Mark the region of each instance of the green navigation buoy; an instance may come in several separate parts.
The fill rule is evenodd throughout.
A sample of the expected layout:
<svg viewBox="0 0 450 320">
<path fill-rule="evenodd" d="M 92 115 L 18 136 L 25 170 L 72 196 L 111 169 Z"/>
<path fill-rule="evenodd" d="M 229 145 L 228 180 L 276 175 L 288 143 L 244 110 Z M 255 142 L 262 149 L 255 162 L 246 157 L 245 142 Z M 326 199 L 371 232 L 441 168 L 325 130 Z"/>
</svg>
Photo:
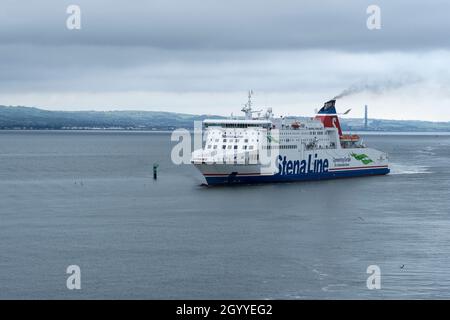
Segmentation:
<svg viewBox="0 0 450 320">
<path fill-rule="evenodd" d="M 159 165 L 156 163 L 154 163 L 153 166 L 153 179 L 156 180 L 157 178 L 157 169 Z"/>
</svg>

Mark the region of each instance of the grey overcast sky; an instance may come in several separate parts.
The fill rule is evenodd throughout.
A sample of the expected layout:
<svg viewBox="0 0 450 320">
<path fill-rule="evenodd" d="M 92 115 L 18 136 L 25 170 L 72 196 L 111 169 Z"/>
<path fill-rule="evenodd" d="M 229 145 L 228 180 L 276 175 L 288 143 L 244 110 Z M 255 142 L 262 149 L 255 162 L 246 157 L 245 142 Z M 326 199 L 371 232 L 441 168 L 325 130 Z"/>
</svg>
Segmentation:
<svg viewBox="0 0 450 320">
<path fill-rule="evenodd" d="M 254 103 L 261 107 L 272 106 L 276 114 L 309 115 L 325 101 L 351 87 L 359 91 L 338 101 L 339 109 L 354 108 L 350 116 L 362 116 L 364 104 L 368 104 L 371 117 L 395 119 L 415 119 L 450 121 L 450 2 L 441 0 L 422 1 L 414 0 L 383 1 L 345 0 L 306 1 L 300 0 L 135 0 L 131 1 L 75 0 L 0 0 L 0 105 L 25 105 L 54 110 L 156 110 L 192 113 L 237 114 L 245 101 L 248 88 L 255 91 Z M 73 3 L 81 7 L 81 30 L 66 29 L 67 7 Z M 369 30 L 366 25 L 368 15 L 365 10 L 373 3 L 381 8 L 381 30 Z"/>
</svg>

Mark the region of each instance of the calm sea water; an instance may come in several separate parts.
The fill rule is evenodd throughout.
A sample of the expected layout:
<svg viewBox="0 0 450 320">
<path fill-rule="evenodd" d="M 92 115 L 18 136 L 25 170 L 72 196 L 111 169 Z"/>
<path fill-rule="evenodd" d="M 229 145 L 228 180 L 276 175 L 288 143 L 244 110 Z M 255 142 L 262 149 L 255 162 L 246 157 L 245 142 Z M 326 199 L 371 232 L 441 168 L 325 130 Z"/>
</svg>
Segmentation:
<svg viewBox="0 0 450 320">
<path fill-rule="evenodd" d="M 171 142 L 168 134 L 129 132 L 0 132 L 0 298 L 260 298 L 264 299 L 327 298 L 450 298 L 450 174 L 448 164 L 450 153 L 450 136 L 441 135 L 407 136 L 365 136 L 366 144 L 389 152 L 393 173 L 387 176 L 329 181 L 230 187 L 203 187 L 201 175 L 191 165 L 175 166 L 170 161 Z M 66 289 L 66 267 L 73 264 L 81 266 L 81 291 Z M 368 265 L 378 265 L 381 270 L 381 290 L 368 290 L 366 285 Z M 158 181 L 152 179 L 153 162 L 160 163 Z"/>
</svg>

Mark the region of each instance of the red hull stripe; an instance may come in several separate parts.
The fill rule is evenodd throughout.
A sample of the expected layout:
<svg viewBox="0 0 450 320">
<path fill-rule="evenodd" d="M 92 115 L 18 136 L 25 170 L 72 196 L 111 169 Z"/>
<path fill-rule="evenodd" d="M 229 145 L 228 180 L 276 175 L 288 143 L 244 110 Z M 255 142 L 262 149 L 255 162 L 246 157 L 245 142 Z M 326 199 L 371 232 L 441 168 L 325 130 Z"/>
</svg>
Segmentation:
<svg viewBox="0 0 450 320">
<path fill-rule="evenodd" d="M 330 168 L 329 171 L 342 170 L 362 169 L 379 168 L 387 168 L 388 166 L 389 165 L 384 165 L 382 166 L 369 166 L 351 167 L 344 167 L 334 168 Z"/>
<path fill-rule="evenodd" d="M 206 173 L 202 175 L 207 176 L 227 176 L 231 175 L 229 173 L 225 174 L 212 173 L 208 174 Z M 261 173 L 239 173 L 241 174 L 237 174 L 237 176 L 252 176 L 261 175 Z"/>
<path fill-rule="evenodd" d="M 363 169 L 371 169 L 382 168 L 386 168 L 389 166 L 385 165 L 382 165 L 384 166 L 372 166 L 352 167 L 332 168 L 329 169 L 329 171 L 353 170 L 354 169 L 358 170 Z M 235 176 L 259 176 L 262 174 L 258 173 L 240 173 Z M 212 173 L 205 173 L 204 176 L 229 176 L 230 174 L 228 173 L 224 174 Z"/>
</svg>

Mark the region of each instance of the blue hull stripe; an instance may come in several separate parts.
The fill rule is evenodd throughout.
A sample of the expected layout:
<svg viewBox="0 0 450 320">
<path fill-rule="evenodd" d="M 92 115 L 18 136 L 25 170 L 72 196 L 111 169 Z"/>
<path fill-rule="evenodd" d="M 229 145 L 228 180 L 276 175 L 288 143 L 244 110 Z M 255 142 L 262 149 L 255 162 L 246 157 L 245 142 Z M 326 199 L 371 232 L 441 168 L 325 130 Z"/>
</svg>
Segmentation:
<svg viewBox="0 0 450 320">
<path fill-rule="evenodd" d="M 376 168 L 372 169 L 354 170 L 336 171 L 332 172 L 316 173 L 292 175 L 265 175 L 243 176 L 236 175 L 224 176 L 206 176 L 205 179 L 209 185 L 222 184 L 249 184 L 253 183 L 284 182 L 319 180 L 365 176 L 374 175 L 384 175 L 389 173 L 391 169 L 385 168 Z"/>
</svg>

